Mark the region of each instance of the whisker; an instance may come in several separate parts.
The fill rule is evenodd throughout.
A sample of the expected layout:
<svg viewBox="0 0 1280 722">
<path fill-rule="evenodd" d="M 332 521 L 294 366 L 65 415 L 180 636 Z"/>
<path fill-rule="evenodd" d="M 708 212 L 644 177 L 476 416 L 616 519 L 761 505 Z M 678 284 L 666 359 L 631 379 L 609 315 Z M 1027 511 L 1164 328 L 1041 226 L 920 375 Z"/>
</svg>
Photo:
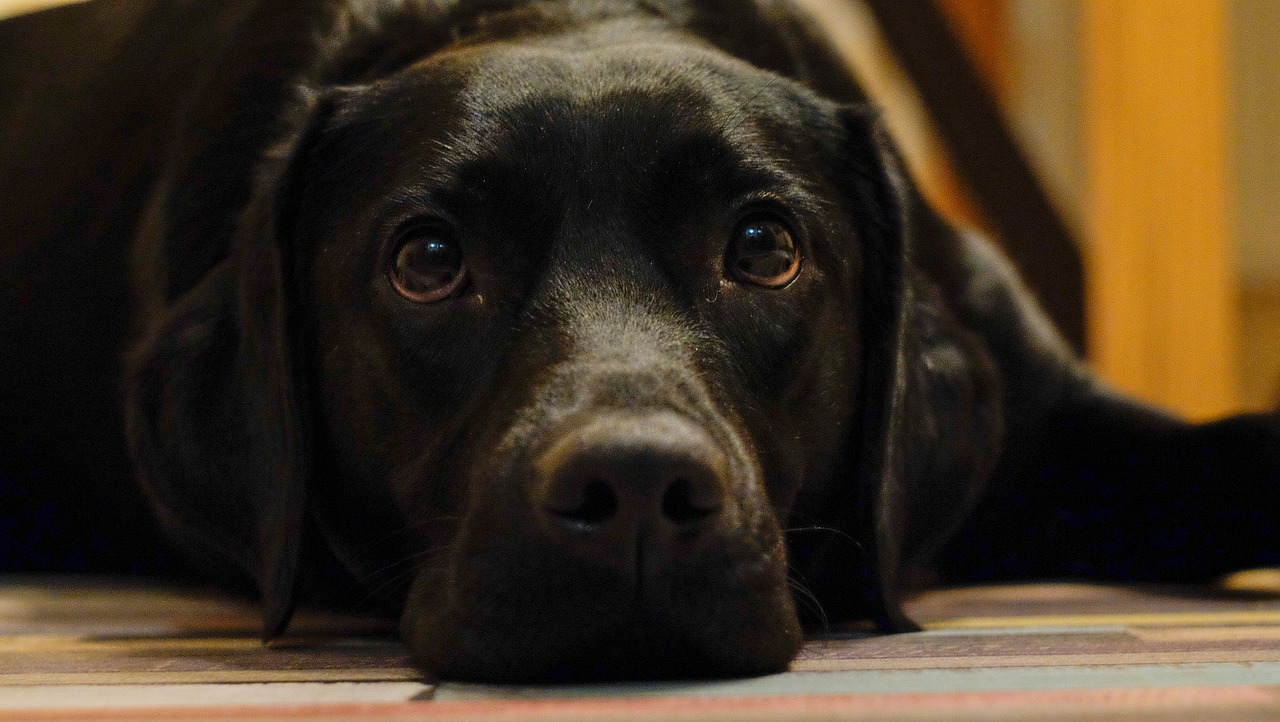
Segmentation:
<svg viewBox="0 0 1280 722">
<path fill-rule="evenodd" d="M 433 525 L 444 523 L 455 523 L 462 520 L 462 515 L 441 515 L 405 525 L 365 544 L 364 551 L 373 551 L 379 546 L 398 537 L 428 528 Z"/>
<path fill-rule="evenodd" d="M 408 564 L 421 561 L 445 553 L 450 548 L 447 546 L 440 546 L 413 552 L 402 558 L 396 561 L 391 562 L 380 568 L 363 576 L 359 581 L 363 582 L 373 582 L 375 578 Z"/>
<path fill-rule="evenodd" d="M 819 599 L 807 587 L 800 579 L 789 570 L 787 581 L 788 586 L 796 595 L 797 600 L 802 602 L 812 612 L 816 613 L 821 623 L 822 630 L 826 633 L 830 631 L 829 619 Z"/>
<path fill-rule="evenodd" d="M 836 528 L 814 525 L 816 526 L 798 527 L 789 528 L 784 531 L 788 534 L 803 532 L 823 532 L 828 533 L 848 541 L 861 553 L 867 552 L 863 543 L 842 530 Z"/>
<path fill-rule="evenodd" d="M 398 584 L 409 580 L 415 572 L 430 569 L 432 562 L 443 557 L 449 550 L 448 545 L 413 553 L 399 560 L 390 563 L 373 572 L 364 575 L 358 580 L 361 585 L 367 587 L 368 591 L 360 604 L 367 604 Z M 382 579 L 377 578 L 389 575 Z"/>
</svg>

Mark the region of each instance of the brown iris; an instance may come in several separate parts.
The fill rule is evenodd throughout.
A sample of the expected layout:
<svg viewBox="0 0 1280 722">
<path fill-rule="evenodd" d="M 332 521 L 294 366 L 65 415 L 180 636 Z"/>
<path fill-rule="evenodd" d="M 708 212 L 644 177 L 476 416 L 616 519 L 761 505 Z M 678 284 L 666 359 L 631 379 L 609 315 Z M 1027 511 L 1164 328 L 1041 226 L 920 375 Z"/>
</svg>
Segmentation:
<svg viewBox="0 0 1280 722">
<path fill-rule="evenodd" d="M 391 259 L 390 278 L 397 292 L 414 302 L 427 303 L 440 301 L 455 295 L 464 287 L 467 273 L 461 250 L 449 231 L 430 225 L 408 228 L 401 233 Z"/>
<path fill-rule="evenodd" d="M 754 215 L 745 219 L 737 226 L 730 244 L 726 264 L 732 276 L 741 281 L 770 288 L 782 288 L 796 278 L 801 268 L 801 258 L 798 246 L 791 230 L 783 221 L 772 215 Z"/>
</svg>

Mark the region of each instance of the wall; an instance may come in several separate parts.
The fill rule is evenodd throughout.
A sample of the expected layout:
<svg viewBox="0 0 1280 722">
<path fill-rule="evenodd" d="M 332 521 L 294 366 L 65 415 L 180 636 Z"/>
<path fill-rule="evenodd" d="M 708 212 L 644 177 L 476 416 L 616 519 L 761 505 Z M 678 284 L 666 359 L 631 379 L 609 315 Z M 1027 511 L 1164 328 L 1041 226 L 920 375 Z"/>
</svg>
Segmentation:
<svg viewBox="0 0 1280 722">
<path fill-rule="evenodd" d="M 1240 323 L 1238 405 L 1247 408 L 1267 408 L 1280 403 L 1280 131 L 1280 55 L 1274 43 L 1280 36 L 1280 3 L 1273 0 L 1226 0 L 1227 42 L 1228 218 L 1236 274 Z M 1085 114 L 1082 0 L 1008 0 L 1012 57 L 1008 95 L 1010 119 L 1056 201 L 1074 227 L 1084 232 L 1088 181 L 1084 129 Z"/>
</svg>

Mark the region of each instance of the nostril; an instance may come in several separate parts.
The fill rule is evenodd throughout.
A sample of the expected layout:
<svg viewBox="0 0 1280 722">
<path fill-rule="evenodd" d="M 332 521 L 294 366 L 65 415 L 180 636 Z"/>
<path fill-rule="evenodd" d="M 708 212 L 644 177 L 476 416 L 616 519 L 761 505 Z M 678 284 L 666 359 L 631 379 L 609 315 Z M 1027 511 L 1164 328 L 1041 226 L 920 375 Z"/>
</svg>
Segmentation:
<svg viewBox="0 0 1280 722">
<path fill-rule="evenodd" d="M 680 526 L 690 525 L 703 520 L 715 513 L 719 507 L 695 500 L 695 492 L 693 484 L 688 478 L 679 477 L 672 482 L 664 494 L 662 501 L 662 511 L 669 520 Z"/>
<path fill-rule="evenodd" d="M 580 503 L 570 508 L 547 508 L 551 513 L 563 519 L 583 525 L 595 525 L 609 520 L 616 514 L 618 504 L 616 493 L 610 485 L 602 479 L 590 479 L 583 489 Z"/>
</svg>

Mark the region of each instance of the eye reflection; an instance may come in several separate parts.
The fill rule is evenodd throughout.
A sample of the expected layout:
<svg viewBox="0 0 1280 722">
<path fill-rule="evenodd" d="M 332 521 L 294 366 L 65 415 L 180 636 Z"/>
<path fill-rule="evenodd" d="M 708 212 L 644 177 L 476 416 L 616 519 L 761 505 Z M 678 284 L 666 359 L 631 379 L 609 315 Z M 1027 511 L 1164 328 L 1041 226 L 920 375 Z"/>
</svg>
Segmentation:
<svg viewBox="0 0 1280 722">
<path fill-rule="evenodd" d="M 735 278 L 746 283 L 772 288 L 780 288 L 787 285 L 798 275 L 800 268 L 800 256 L 798 246 L 791 230 L 783 221 L 771 215 L 762 214 L 749 217 L 738 225 L 731 241 L 726 265 Z"/>
<path fill-rule="evenodd" d="M 402 234 L 393 256 L 389 275 L 396 291 L 406 298 L 421 303 L 437 302 L 456 295 L 464 286 L 467 274 L 466 266 L 461 250 L 456 242 L 446 230 L 427 226 L 418 228 L 412 228 Z"/>
</svg>

